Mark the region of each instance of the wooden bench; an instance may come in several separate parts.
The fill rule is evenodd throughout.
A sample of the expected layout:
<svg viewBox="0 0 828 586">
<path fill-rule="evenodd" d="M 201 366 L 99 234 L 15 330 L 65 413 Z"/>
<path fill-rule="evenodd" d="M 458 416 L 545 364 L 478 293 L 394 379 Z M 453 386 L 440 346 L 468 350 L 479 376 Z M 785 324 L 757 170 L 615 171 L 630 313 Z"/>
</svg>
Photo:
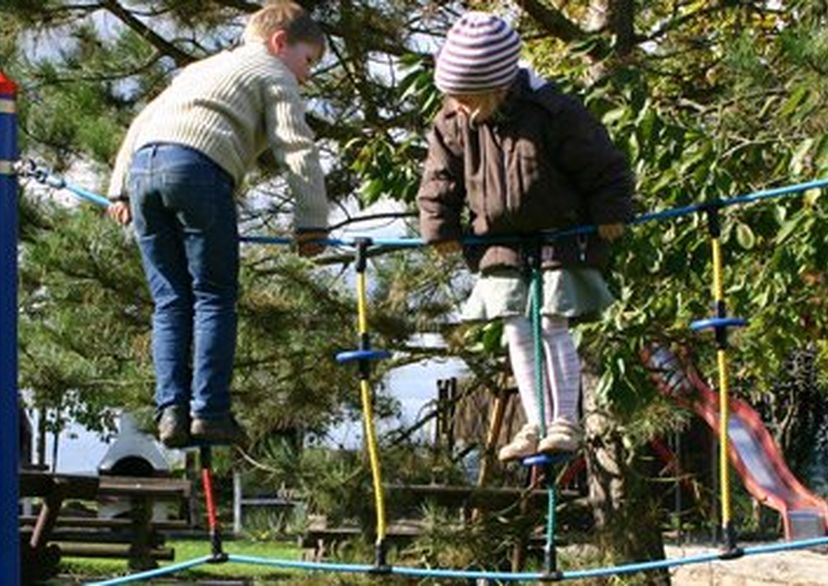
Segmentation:
<svg viewBox="0 0 828 586">
<path fill-rule="evenodd" d="M 386 538 L 388 545 L 405 546 L 424 534 L 423 523 L 407 517 L 420 511 L 423 504 L 430 503 L 462 512 L 461 518 L 468 520 L 468 512 L 475 509 L 494 511 L 506 516 L 530 513 L 535 510 L 541 519 L 548 504 L 548 494 L 546 490 L 529 490 L 507 487 L 483 487 L 427 484 L 419 485 L 392 485 L 384 485 L 387 502 L 388 514 L 396 514 L 399 520 L 388 523 Z M 298 544 L 301 549 L 310 550 L 309 558 L 320 559 L 327 552 L 344 542 L 364 537 L 366 533 L 358 527 L 347 526 L 328 527 L 323 519 L 310 524 L 299 538 Z M 586 500 L 575 491 L 559 490 L 556 495 L 558 504 L 568 503 L 569 507 L 558 512 L 559 525 L 580 529 L 590 527 L 592 523 L 591 510 Z M 527 546 L 541 547 L 546 536 L 539 534 L 527 536 Z"/>
<path fill-rule="evenodd" d="M 82 557 L 131 558 L 135 557 L 134 544 L 136 540 L 133 518 L 105 518 L 73 516 L 63 510 L 58 517 L 48 540 L 59 547 L 61 556 Z M 148 540 L 149 550 L 146 554 L 154 560 L 174 560 L 174 549 L 165 546 L 164 531 L 177 531 L 186 530 L 191 526 L 187 520 L 171 520 L 157 521 L 151 520 Z M 37 520 L 37 516 L 21 516 L 19 520 L 20 534 L 24 542 L 30 541 Z"/>
<path fill-rule="evenodd" d="M 384 486 L 389 502 L 418 506 L 429 500 L 444 507 L 493 510 L 505 509 L 517 505 L 523 500 L 533 507 L 541 509 L 547 505 L 547 491 L 539 489 L 529 491 L 524 489 L 508 487 L 484 487 L 428 484 L 420 485 L 388 485 Z M 570 491 L 558 491 L 557 495 L 560 502 L 572 500 L 578 496 Z"/>
<path fill-rule="evenodd" d="M 352 526 L 328 527 L 323 523 L 311 523 L 298 539 L 298 547 L 304 551 L 304 557 L 313 561 L 321 561 L 330 552 L 335 552 L 337 547 L 344 543 L 359 539 L 365 539 L 369 538 L 361 528 Z M 412 520 L 398 520 L 388 525 L 386 532 L 386 545 L 400 548 L 408 546 L 414 541 L 427 533 L 427 529 L 422 521 Z M 536 531 L 527 536 L 525 545 L 539 551 L 545 544 L 546 537 L 544 533 Z M 454 529 L 458 532 L 462 531 L 462 524 L 452 527 L 444 527 L 443 529 Z M 555 539 L 562 544 L 566 541 Z"/>
<path fill-rule="evenodd" d="M 323 559 L 328 551 L 334 549 L 343 542 L 348 542 L 366 535 L 359 527 L 327 527 L 324 522 L 310 525 L 298 539 L 298 546 L 308 553 L 307 557 L 315 561 Z M 415 539 L 422 534 L 422 524 L 415 521 L 398 521 L 388 526 L 386 532 L 386 543 L 401 547 L 409 544 Z"/>
<path fill-rule="evenodd" d="M 22 576 L 25 583 L 51 577 L 56 573 L 61 554 L 59 547 L 49 542 L 64 499 L 71 498 L 87 500 L 94 499 L 98 491 L 99 481 L 97 476 L 66 475 L 50 474 L 41 470 L 21 470 L 19 474 L 19 493 L 21 497 L 41 497 L 41 508 L 30 533 L 21 540 Z"/>
<path fill-rule="evenodd" d="M 21 517 L 22 556 L 25 576 L 37 579 L 54 575 L 61 556 L 107 557 L 126 558 L 131 569 L 142 570 L 155 568 L 159 559 L 174 560 L 174 550 L 163 547 L 164 541 L 159 530 L 186 527 L 186 522 L 153 522 L 152 517 L 153 503 L 159 499 L 187 499 L 191 490 L 190 481 L 165 478 L 148 478 L 54 474 L 24 469 L 20 474 L 20 497 L 42 497 L 41 512 L 35 517 Z M 61 516 L 61 506 L 66 499 L 95 500 L 103 497 L 130 499 L 130 517 L 113 519 Z"/>
</svg>

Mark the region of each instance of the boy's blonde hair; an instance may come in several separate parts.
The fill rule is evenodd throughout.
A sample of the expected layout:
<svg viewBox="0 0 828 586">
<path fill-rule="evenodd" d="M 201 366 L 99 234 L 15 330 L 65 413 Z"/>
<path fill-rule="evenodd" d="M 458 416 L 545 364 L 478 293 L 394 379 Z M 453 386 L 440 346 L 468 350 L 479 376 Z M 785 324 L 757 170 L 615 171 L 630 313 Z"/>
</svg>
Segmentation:
<svg viewBox="0 0 828 586">
<path fill-rule="evenodd" d="M 316 45 L 324 50 L 325 44 L 325 38 L 322 29 L 302 6 L 290 0 L 277 0 L 270 3 L 251 15 L 244 30 L 243 39 L 245 43 L 265 42 L 276 32 L 282 30 L 287 33 L 287 43 L 292 44 L 303 42 Z"/>
</svg>

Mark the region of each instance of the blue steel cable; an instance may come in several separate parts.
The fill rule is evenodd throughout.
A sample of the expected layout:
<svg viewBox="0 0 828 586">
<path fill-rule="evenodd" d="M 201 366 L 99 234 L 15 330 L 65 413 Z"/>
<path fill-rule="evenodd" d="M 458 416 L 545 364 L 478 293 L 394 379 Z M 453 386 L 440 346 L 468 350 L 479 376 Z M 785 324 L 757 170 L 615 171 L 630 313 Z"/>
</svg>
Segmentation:
<svg viewBox="0 0 828 586">
<path fill-rule="evenodd" d="M 722 552 L 718 551 L 685 557 L 628 564 L 596 569 L 570 571 L 562 573 L 563 579 L 579 579 L 615 575 L 635 573 L 708 562 L 723 561 Z M 797 541 L 777 543 L 743 548 L 743 556 L 773 553 L 789 550 L 809 548 L 828 544 L 828 536 Z"/>
<path fill-rule="evenodd" d="M 34 166 L 30 161 L 27 169 L 24 165 L 18 172 L 22 175 L 30 175 L 39 182 L 56 189 L 65 189 L 73 193 L 79 198 L 104 207 L 110 206 L 110 201 L 105 197 L 68 182 L 61 176 L 56 175 L 41 167 Z"/>
<path fill-rule="evenodd" d="M 644 214 L 633 219 L 630 224 L 634 225 L 687 215 L 711 209 L 751 203 L 762 200 L 781 197 L 828 186 L 828 178 L 759 191 L 740 196 Z M 610 567 L 561 572 L 557 575 L 561 580 L 615 575 L 662 569 L 677 566 L 721 560 L 721 554 L 717 552 L 693 556 L 628 564 Z M 485 579 L 509 581 L 538 580 L 545 578 L 543 573 L 531 572 L 520 573 L 400 567 L 390 567 L 388 572 L 402 576 L 459 579 Z M 376 573 L 376 566 L 363 564 L 339 564 L 266 559 L 230 554 L 229 561 L 317 571 Z M 169 574 L 207 563 L 212 558 L 207 556 L 179 564 L 94 584 L 100 586 L 124 584 Z M 66 189 L 83 199 L 105 207 L 110 203 L 106 198 L 74 185 L 50 173 L 33 174 L 37 180 L 56 188 Z M 745 548 L 744 555 L 749 555 L 828 545 L 828 537 Z M 425 245 L 421 238 L 374 238 L 374 246 L 417 247 Z M 544 232 L 543 238 L 553 240 L 566 236 L 596 232 L 597 226 L 585 225 L 562 230 Z M 290 244 L 291 239 L 260 236 L 245 236 L 242 241 L 267 244 Z M 478 244 L 496 241 L 521 241 L 521 237 L 506 237 L 490 238 L 468 237 L 463 239 L 463 244 Z M 328 239 L 323 243 L 334 246 L 353 246 L 359 237 L 341 239 Z"/>
<path fill-rule="evenodd" d="M 723 208 L 793 195 L 813 189 L 828 187 L 828 178 L 816 180 L 753 192 L 725 199 L 721 199 L 639 215 L 630 221 L 630 225 L 635 225 L 693 214 L 713 208 Z M 49 172 L 30 163 L 30 170 L 24 173 L 43 183 L 59 189 L 66 189 L 83 199 L 102 206 L 108 206 L 110 202 L 107 198 L 79 187 Z M 541 232 L 545 240 L 555 240 L 563 237 L 597 232 L 597 225 L 582 225 L 564 229 Z M 372 238 L 373 247 L 391 246 L 401 248 L 426 246 L 422 238 Z M 521 242 L 526 240 L 519 236 L 482 237 L 468 236 L 462 239 L 462 243 L 471 245 L 495 242 Z M 264 244 L 291 244 L 293 240 L 286 238 L 250 235 L 241 237 L 242 242 Z M 328 246 L 355 246 L 356 242 L 365 237 L 355 236 L 350 238 L 328 239 L 320 242 Z"/>
<path fill-rule="evenodd" d="M 687 565 L 722 561 L 722 554 L 719 550 L 677 558 L 639 562 L 607 567 L 559 572 L 555 578 L 562 580 L 593 578 L 658 570 Z M 508 582 L 548 580 L 547 574 L 539 572 L 503 572 L 476 570 L 462 570 L 397 566 L 389 566 L 387 574 L 417 578 L 438 578 L 463 580 L 484 579 Z M 316 572 L 363 574 L 376 574 L 376 566 L 368 564 L 354 564 L 275 559 L 233 554 L 228 554 L 228 562 Z M 88 586 L 114 586 L 156 577 L 208 563 L 210 555 L 192 561 L 125 577 L 91 584 Z M 776 543 L 743 548 L 744 556 L 765 554 L 828 545 L 828 536 L 797 541 Z"/>
<path fill-rule="evenodd" d="M 113 586 L 141 581 L 172 574 L 188 569 L 209 563 L 213 556 L 203 556 L 194 559 L 160 568 L 102 581 L 87 583 L 87 586 Z"/>
<path fill-rule="evenodd" d="M 264 558 L 253 556 L 229 554 L 228 561 L 255 565 L 260 565 L 307 571 L 338 572 L 345 573 L 375 573 L 377 570 L 377 566 L 370 564 L 354 564 L 327 562 L 314 562 L 295 560 L 278 559 Z"/>
<path fill-rule="evenodd" d="M 423 568 L 399 566 L 390 566 L 388 573 L 399 576 L 462 579 L 494 579 L 511 581 L 540 579 L 543 575 L 537 572 L 512 573 L 508 572 L 492 572 L 473 570 L 460 570 Z M 376 566 L 363 564 L 343 564 L 320 562 L 312 562 L 289 560 L 277 560 L 247 556 L 230 554 L 229 561 L 310 571 L 376 574 Z"/>
<path fill-rule="evenodd" d="M 544 296 L 543 287 L 543 276 L 541 266 L 541 243 L 537 241 L 530 244 L 532 248 L 528 256 L 531 273 L 531 319 L 533 343 L 533 359 L 535 370 L 535 381 L 538 404 L 538 411 L 540 436 L 545 437 L 548 431 L 546 426 L 545 383 L 546 379 L 545 364 L 543 353 L 541 314 Z M 544 470 L 547 495 L 547 510 L 544 551 L 544 569 L 549 572 L 557 572 L 557 558 L 554 539 L 556 528 L 556 489 L 552 466 L 544 466 Z M 554 407 L 549 405 L 549 410 Z"/>
<path fill-rule="evenodd" d="M 708 202 L 642 214 L 630 221 L 629 225 L 636 225 L 673 218 L 696 213 L 712 208 L 723 208 L 757 202 L 763 200 L 778 198 L 796 194 L 813 189 L 828 187 L 828 178 L 824 178 L 807 182 L 753 192 L 748 194 L 725 199 L 713 200 Z M 582 225 L 565 229 L 541 232 L 546 240 L 554 240 L 568 236 L 597 232 L 597 225 Z M 380 246 L 416 247 L 424 245 L 423 239 L 409 238 L 373 238 L 373 244 Z M 479 244 L 496 241 L 501 242 L 516 242 L 523 241 L 521 237 L 504 237 L 466 237 L 461 240 L 465 244 Z M 350 244 L 346 241 L 340 241 L 345 244 Z"/>
</svg>

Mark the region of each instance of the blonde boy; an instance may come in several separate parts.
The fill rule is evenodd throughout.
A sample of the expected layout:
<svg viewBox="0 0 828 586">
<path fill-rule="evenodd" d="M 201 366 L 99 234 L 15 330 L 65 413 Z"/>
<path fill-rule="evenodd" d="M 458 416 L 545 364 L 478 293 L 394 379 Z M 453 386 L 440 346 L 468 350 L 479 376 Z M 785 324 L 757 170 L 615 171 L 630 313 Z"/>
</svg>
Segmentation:
<svg viewBox="0 0 828 586">
<path fill-rule="evenodd" d="M 239 443 L 246 436 L 230 410 L 230 386 L 236 344 L 239 244 L 234 194 L 259 157 L 269 150 L 285 173 L 295 203 L 294 228 L 300 254 L 315 255 L 323 248 L 317 241 L 326 236 L 328 208 L 323 175 L 313 134 L 306 123 L 299 89 L 325 50 L 323 30 L 298 3 L 283 1 L 270 4 L 249 17 L 241 46 L 189 65 L 135 118 L 119 151 L 111 179 L 109 215 L 124 225 L 133 221 L 153 302 L 153 359 L 156 376 L 156 398 L 159 437 L 167 447 L 184 447 L 194 440 L 216 443 Z"/>
</svg>

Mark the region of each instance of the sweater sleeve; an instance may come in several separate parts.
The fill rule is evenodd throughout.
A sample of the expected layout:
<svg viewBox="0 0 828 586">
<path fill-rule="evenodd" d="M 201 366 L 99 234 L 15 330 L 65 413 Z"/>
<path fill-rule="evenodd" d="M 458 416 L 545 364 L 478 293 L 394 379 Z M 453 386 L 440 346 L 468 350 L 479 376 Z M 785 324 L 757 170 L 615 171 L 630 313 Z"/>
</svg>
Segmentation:
<svg viewBox="0 0 828 586">
<path fill-rule="evenodd" d="M 428 138 L 428 152 L 417 197 L 419 211 L 421 236 L 427 242 L 434 242 L 460 239 L 462 235 L 461 216 L 465 198 L 462 160 L 451 151 L 441 130 L 439 124 L 435 124 Z"/>
<path fill-rule="evenodd" d="M 108 199 L 115 199 L 127 195 L 127 182 L 129 169 L 133 155 L 135 151 L 136 143 L 143 127 L 144 121 L 150 119 L 152 115 L 152 111 L 156 106 L 156 102 L 154 101 L 148 104 L 136 117 L 130 125 L 117 153 L 107 192 Z"/>
<path fill-rule="evenodd" d="M 273 154 L 278 164 L 286 170 L 286 177 L 294 199 L 294 226 L 298 229 L 325 229 L 328 224 L 328 202 L 325 189 L 324 176 L 312 131 L 305 120 L 305 111 L 297 88 L 289 86 L 270 86 L 270 101 L 272 105 L 266 109 L 267 134 L 269 138 Z"/>
</svg>

